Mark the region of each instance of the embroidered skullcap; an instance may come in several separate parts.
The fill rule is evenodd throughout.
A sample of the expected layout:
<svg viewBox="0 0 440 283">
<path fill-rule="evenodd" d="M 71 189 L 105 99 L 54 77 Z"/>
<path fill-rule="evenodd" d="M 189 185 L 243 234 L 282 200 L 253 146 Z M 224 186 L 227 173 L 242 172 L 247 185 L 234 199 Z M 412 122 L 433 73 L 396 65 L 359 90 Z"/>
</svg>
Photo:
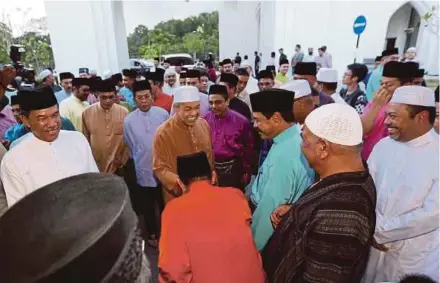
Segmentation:
<svg viewBox="0 0 440 283">
<path fill-rule="evenodd" d="M 177 88 L 174 94 L 174 99 L 173 104 L 179 103 L 192 102 L 196 102 L 200 101 L 200 96 L 199 92 L 197 88 L 192 86 L 183 86 L 178 88 Z"/>
<path fill-rule="evenodd" d="M 301 79 L 297 79 L 299 80 L 291 80 L 286 83 L 280 87 L 282 89 L 294 92 L 295 94 L 295 100 L 312 94 L 312 91 L 308 82 L 308 81 Z"/>
<path fill-rule="evenodd" d="M 354 108 L 345 104 L 334 103 L 323 105 L 317 108 L 310 113 L 305 120 L 305 124 L 310 131 L 316 136 L 332 143 L 347 146 L 355 146 L 362 143 L 363 131 L 361 120 L 359 115 Z"/>
<path fill-rule="evenodd" d="M 317 80 L 318 82 L 329 83 L 334 83 L 338 81 L 338 77 L 337 72 L 335 69 L 327 68 L 320 68 L 316 76 L 317 76 Z"/>
<path fill-rule="evenodd" d="M 396 89 L 390 101 L 392 103 L 404 104 L 411 105 L 431 107 L 435 107 L 435 94 L 433 90 L 427 87 L 411 85 L 412 86 L 403 86 Z"/>
</svg>

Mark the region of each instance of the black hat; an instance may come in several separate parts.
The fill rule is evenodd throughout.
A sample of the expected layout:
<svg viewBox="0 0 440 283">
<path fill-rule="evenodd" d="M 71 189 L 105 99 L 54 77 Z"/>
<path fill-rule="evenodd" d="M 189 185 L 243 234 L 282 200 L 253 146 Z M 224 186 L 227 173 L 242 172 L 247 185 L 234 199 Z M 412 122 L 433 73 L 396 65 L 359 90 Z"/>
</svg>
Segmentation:
<svg viewBox="0 0 440 283">
<path fill-rule="evenodd" d="M 276 70 L 275 66 L 273 65 L 269 65 L 265 67 L 267 68 L 264 70 L 269 71 L 275 72 Z"/>
<path fill-rule="evenodd" d="M 382 57 L 387 56 L 394 55 L 398 55 L 399 53 L 398 48 L 391 48 L 393 49 L 388 49 L 383 51 L 382 53 Z"/>
<path fill-rule="evenodd" d="M 280 61 L 280 66 L 285 64 L 289 64 L 289 61 L 287 59 L 283 59 L 281 60 Z"/>
<path fill-rule="evenodd" d="M 228 58 L 226 59 L 225 59 L 222 61 L 223 65 L 228 64 L 232 64 L 232 60 Z"/>
<path fill-rule="evenodd" d="M 382 56 L 376 56 L 375 61 L 376 62 L 380 62 L 382 60 Z"/>
<path fill-rule="evenodd" d="M 180 179 L 185 183 L 192 179 L 199 177 L 204 177 L 211 176 L 211 168 L 207 156 L 205 152 L 201 151 L 193 154 L 178 156 L 177 159 L 177 173 Z"/>
<path fill-rule="evenodd" d="M 164 80 L 164 78 L 165 70 L 161 68 L 156 68 L 154 73 L 153 71 L 151 74 L 152 76 L 152 80 L 156 81 L 157 82 L 163 82 Z"/>
<path fill-rule="evenodd" d="M 317 66 L 315 62 L 298 62 L 295 66 L 294 73 L 298 75 L 307 75 L 316 76 L 317 72 Z"/>
<path fill-rule="evenodd" d="M 74 77 L 74 75 L 72 73 L 68 72 L 64 72 L 59 74 L 60 80 L 61 81 L 65 79 L 73 79 Z"/>
<path fill-rule="evenodd" d="M 130 77 L 128 78 L 136 79 L 137 77 L 137 71 L 133 69 L 123 69 L 122 72 L 123 76 Z"/>
<path fill-rule="evenodd" d="M 79 86 L 83 85 L 90 86 L 91 84 L 91 80 L 87 78 L 74 78 L 72 81 L 72 85 L 75 86 Z"/>
<path fill-rule="evenodd" d="M 95 92 L 96 92 L 99 86 L 102 81 L 102 78 L 98 76 L 99 77 L 93 77 L 89 79 L 90 83 L 90 91 Z"/>
<path fill-rule="evenodd" d="M 383 77 L 398 78 L 402 78 L 409 77 L 406 73 L 405 66 L 403 66 L 405 63 L 398 62 L 394 61 L 390 61 L 384 65 L 383 72 Z"/>
<path fill-rule="evenodd" d="M 115 81 L 115 84 L 123 80 L 122 75 L 121 73 L 115 73 L 117 74 L 113 74 L 111 78 Z"/>
<path fill-rule="evenodd" d="M 229 84 L 235 87 L 237 84 L 239 80 L 237 76 L 233 74 L 229 73 L 222 73 L 220 77 L 220 82 L 224 82 Z"/>
<path fill-rule="evenodd" d="M 10 105 L 19 105 L 20 103 L 20 99 L 19 95 L 14 95 L 10 97 Z"/>
<path fill-rule="evenodd" d="M 99 80 L 97 81 L 96 90 L 98 92 L 112 92 L 116 91 L 115 84 L 114 80 L 111 78 L 110 78 L 103 80 L 99 81 Z"/>
<path fill-rule="evenodd" d="M 35 191 L 19 201 L 4 214 L 0 220 L 0 245 L 2 252 L 0 256 L 0 272 L 3 282 L 63 282 L 67 283 L 80 282 L 122 282 L 120 276 L 138 276 L 142 262 L 142 242 L 137 231 L 137 218 L 131 206 L 127 186 L 121 178 L 111 174 L 89 173 L 74 176 L 55 182 Z"/>
<path fill-rule="evenodd" d="M 185 72 L 181 72 L 180 75 L 179 79 L 186 79 L 187 77 L 187 73 Z"/>
<path fill-rule="evenodd" d="M 80 74 L 84 73 L 89 74 L 89 69 L 84 67 L 83 68 L 79 68 L 79 74 Z"/>
<path fill-rule="evenodd" d="M 402 68 L 403 66 L 403 72 L 406 74 L 405 77 L 410 78 L 414 78 L 418 77 L 419 73 L 419 63 L 415 62 L 405 62 L 407 63 L 403 63 Z"/>
<path fill-rule="evenodd" d="M 199 70 L 195 69 L 190 69 L 192 70 L 189 70 L 186 72 L 187 76 L 187 78 L 200 78 L 201 74 Z"/>
<path fill-rule="evenodd" d="M 294 100 L 294 92 L 280 89 L 269 89 L 254 93 L 250 95 L 250 99 L 253 112 L 270 113 L 276 112 L 291 111 L 293 106 Z"/>
<path fill-rule="evenodd" d="M 45 87 L 33 90 L 23 94 L 20 94 L 20 104 L 21 110 L 26 111 L 38 110 L 50 108 L 58 103 L 53 91 L 53 89 L 49 86 L 45 86 Z"/>
<path fill-rule="evenodd" d="M 212 95 L 210 94 L 222 95 L 227 96 L 228 95 L 228 91 L 226 86 L 222 85 L 214 84 L 215 85 L 211 85 L 209 89 L 209 94 Z"/>
<path fill-rule="evenodd" d="M 261 70 L 258 74 L 257 79 L 259 80 L 263 78 L 268 78 L 273 80 L 274 78 L 273 73 L 269 70 Z"/>
<path fill-rule="evenodd" d="M 133 86 L 133 93 L 135 93 L 139 91 L 146 90 L 150 90 L 151 88 L 149 81 L 146 79 L 144 80 L 136 81 Z"/>
<path fill-rule="evenodd" d="M 438 104 L 439 100 L 439 87 L 438 85 L 435 91 L 435 102 L 437 102 Z"/>
<path fill-rule="evenodd" d="M 423 78 L 425 74 L 425 69 L 418 69 L 417 71 L 417 75 L 414 77 L 419 78 Z"/>
</svg>

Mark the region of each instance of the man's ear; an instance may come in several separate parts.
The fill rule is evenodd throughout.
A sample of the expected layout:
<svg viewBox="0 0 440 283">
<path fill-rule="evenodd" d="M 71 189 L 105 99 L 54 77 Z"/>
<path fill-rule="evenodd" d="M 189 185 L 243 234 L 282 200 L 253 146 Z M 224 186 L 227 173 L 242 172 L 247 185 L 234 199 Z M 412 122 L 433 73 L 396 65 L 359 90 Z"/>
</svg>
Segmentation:
<svg viewBox="0 0 440 283">
<path fill-rule="evenodd" d="M 20 119 L 25 126 L 26 128 L 30 129 L 30 124 L 29 120 L 26 116 L 22 115 L 20 115 Z"/>
</svg>

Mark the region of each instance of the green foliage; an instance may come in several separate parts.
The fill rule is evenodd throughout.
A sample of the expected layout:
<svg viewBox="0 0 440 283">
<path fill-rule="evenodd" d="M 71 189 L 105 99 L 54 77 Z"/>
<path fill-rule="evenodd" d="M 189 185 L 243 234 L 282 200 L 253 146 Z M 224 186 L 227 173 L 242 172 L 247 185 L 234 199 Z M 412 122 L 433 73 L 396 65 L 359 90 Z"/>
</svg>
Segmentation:
<svg viewBox="0 0 440 283">
<path fill-rule="evenodd" d="M 33 67 L 37 72 L 42 70 L 48 67 L 54 68 L 54 61 L 50 39 L 49 35 L 40 35 L 33 32 L 27 32 L 21 36 L 14 39 L 14 43 L 23 45 L 26 51 L 22 56 L 21 60 L 24 65 Z"/>
<path fill-rule="evenodd" d="M 163 54 L 184 52 L 193 54 L 195 51 L 201 60 L 208 51 L 218 55 L 219 44 L 218 35 L 218 12 L 202 13 L 198 17 L 192 16 L 182 20 L 178 20 L 174 19 L 158 23 L 152 31 L 142 25 L 137 26 L 133 32 L 127 37 L 130 58 L 142 57 L 146 59 L 157 57 Z"/>
</svg>

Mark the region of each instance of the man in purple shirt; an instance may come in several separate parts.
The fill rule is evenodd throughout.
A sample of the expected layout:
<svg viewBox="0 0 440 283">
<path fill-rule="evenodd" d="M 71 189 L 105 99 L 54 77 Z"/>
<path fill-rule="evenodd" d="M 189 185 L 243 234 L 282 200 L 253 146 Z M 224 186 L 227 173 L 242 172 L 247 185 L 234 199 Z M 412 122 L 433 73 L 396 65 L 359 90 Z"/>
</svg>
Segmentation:
<svg viewBox="0 0 440 283">
<path fill-rule="evenodd" d="M 228 107 L 230 101 L 227 87 L 223 85 L 211 85 L 209 92 L 209 100 L 211 111 L 204 116 L 210 127 L 212 139 L 215 163 L 219 186 L 243 189 L 249 183 L 252 170 L 252 164 L 254 153 L 254 137 L 250 123 L 248 119 L 242 115 L 232 110 Z"/>
<path fill-rule="evenodd" d="M 15 118 L 11 108 L 8 104 L 9 104 L 9 99 L 5 96 L 3 96 L 0 101 L 0 137 L 3 137 L 6 130 L 10 127 L 16 124 L 17 124 L 17 122 Z"/>
</svg>

